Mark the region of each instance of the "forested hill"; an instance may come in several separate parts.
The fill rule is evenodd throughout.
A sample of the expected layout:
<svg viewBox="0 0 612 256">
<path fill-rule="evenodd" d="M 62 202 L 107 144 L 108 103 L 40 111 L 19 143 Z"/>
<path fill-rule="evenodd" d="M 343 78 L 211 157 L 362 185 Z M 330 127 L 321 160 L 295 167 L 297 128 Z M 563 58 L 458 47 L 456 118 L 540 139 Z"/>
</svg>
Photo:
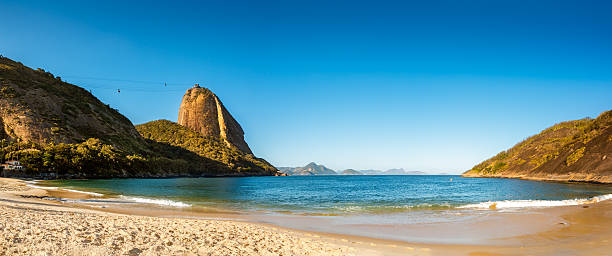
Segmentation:
<svg viewBox="0 0 612 256">
<path fill-rule="evenodd" d="M 263 159 L 257 158 L 250 154 L 245 153 L 234 147 L 229 146 L 220 138 L 212 136 L 206 136 L 198 132 L 173 122 L 166 120 L 158 120 L 135 126 L 141 135 L 145 138 L 163 145 L 169 145 L 187 150 L 205 158 L 210 159 L 219 163 L 226 169 L 233 170 L 237 173 L 250 174 L 261 174 L 276 175 L 278 170 Z"/>
<path fill-rule="evenodd" d="M 199 152 L 188 144 L 176 144 L 172 142 L 158 142 L 151 136 L 144 139 L 129 120 L 107 104 L 103 103 L 85 89 L 65 82 L 61 78 L 41 69 L 35 70 L 7 58 L 0 57 L 0 162 L 11 159 L 20 161 L 26 167 L 25 171 L 3 172 L 9 176 L 34 177 L 48 176 L 66 178 L 148 177 L 274 175 L 277 171 L 263 160 L 237 154 L 222 143 L 214 142 L 213 139 L 201 138 L 202 147 L 211 151 Z"/>
<path fill-rule="evenodd" d="M 475 166 L 462 175 L 470 177 L 500 177 L 568 181 L 578 181 L 612 183 L 612 111 L 608 111 L 601 114 L 595 119 L 589 118 L 559 123 L 519 143 L 513 147 Z"/>
<path fill-rule="evenodd" d="M 89 138 L 97 138 L 103 143 L 133 152 L 146 150 L 146 144 L 140 136 L 130 121 L 116 110 L 103 103 L 83 88 L 64 82 L 60 78 L 42 69 L 34 70 L 14 61 L 1 57 L 0 63 L 0 134 L 3 138 L 11 141 L 19 139 L 20 141 L 36 143 L 62 143 L 71 144 L 83 142 Z"/>
</svg>

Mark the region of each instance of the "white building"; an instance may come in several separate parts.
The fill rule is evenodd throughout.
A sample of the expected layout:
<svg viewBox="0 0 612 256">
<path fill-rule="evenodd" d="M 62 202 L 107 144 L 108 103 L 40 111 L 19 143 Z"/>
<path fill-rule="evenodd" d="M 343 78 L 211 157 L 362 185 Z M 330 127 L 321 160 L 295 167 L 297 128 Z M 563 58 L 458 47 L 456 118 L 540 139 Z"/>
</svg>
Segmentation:
<svg viewBox="0 0 612 256">
<path fill-rule="evenodd" d="M 12 161 L 8 161 L 3 164 L 2 165 L 5 171 L 6 170 L 23 170 L 24 168 L 19 161 L 11 160 Z"/>
</svg>

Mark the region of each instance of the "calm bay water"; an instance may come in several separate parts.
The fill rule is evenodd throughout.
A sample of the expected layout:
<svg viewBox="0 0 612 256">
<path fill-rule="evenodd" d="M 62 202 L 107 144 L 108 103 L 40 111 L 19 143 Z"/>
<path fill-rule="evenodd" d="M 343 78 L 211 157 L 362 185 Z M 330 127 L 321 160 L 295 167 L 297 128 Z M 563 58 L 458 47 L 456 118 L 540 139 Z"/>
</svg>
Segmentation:
<svg viewBox="0 0 612 256">
<path fill-rule="evenodd" d="M 304 214 L 380 214 L 405 211 L 436 210 L 464 208 L 489 208 L 494 201 L 498 208 L 503 208 L 581 204 L 592 198 L 604 200 L 612 196 L 612 186 L 591 184 L 543 182 L 511 179 L 481 178 L 468 178 L 446 175 L 416 176 L 337 176 L 326 176 L 252 177 L 238 178 L 203 178 L 68 180 L 41 182 L 46 186 L 54 186 L 99 193 L 130 201 L 180 207 L 195 206 L 221 208 L 244 211 L 285 212 Z"/>
</svg>

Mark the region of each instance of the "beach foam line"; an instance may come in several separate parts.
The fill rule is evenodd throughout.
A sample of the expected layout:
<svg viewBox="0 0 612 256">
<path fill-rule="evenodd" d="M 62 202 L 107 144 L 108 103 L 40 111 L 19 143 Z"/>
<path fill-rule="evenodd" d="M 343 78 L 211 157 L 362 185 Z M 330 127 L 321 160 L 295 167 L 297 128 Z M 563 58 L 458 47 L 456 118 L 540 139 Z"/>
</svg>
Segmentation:
<svg viewBox="0 0 612 256">
<path fill-rule="evenodd" d="M 26 186 L 38 189 L 50 189 L 55 190 L 59 188 L 57 187 L 52 187 L 38 186 L 34 184 L 38 184 L 38 181 L 34 180 L 35 181 L 25 181 L 26 185 Z"/>
<path fill-rule="evenodd" d="M 422 204 L 408 205 L 389 205 L 375 206 L 353 205 L 346 205 L 334 206 L 328 209 L 345 213 L 387 213 L 408 211 L 415 210 L 440 210 L 451 209 L 454 207 L 450 204 L 444 203 L 437 204 L 421 203 Z"/>
<path fill-rule="evenodd" d="M 85 194 L 86 194 L 99 197 L 104 196 L 104 194 L 92 192 L 83 191 L 71 189 L 62 189 L 70 192 Z"/>
<path fill-rule="evenodd" d="M 571 206 L 576 205 L 590 204 L 612 199 L 612 194 L 607 194 L 585 199 L 578 199 L 556 200 L 515 200 L 493 201 L 483 202 L 474 204 L 470 204 L 462 206 L 456 207 L 464 209 L 466 208 L 483 209 L 494 209 L 517 208 L 542 207 Z"/>
<path fill-rule="evenodd" d="M 187 204 L 179 201 L 175 201 L 164 199 L 155 199 L 147 198 L 135 197 L 125 196 L 121 195 L 120 197 L 121 199 L 138 203 L 154 204 L 163 206 L 182 207 L 188 207 L 192 206 L 191 204 Z"/>
<path fill-rule="evenodd" d="M 32 185 L 36 183 L 30 183 L 26 185 L 29 187 L 30 187 L 38 189 L 47 189 L 56 190 L 60 188 L 57 187 L 48 187 L 42 186 Z M 27 181 L 26 183 L 28 183 Z"/>
<path fill-rule="evenodd" d="M 25 181 L 26 185 L 33 188 L 41 189 L 45 189 L 56 190 L 60 189 L 59 187 L 39 186 L 33 184 L 38 184 L 38 181 Z M 65 190 L 71 192 L 85 194 L 96 196 L 101 197 L 99 196 L 104 196 L 104 194 L 92 192 L 83 191 L 71 189 L 62 188 L 62 190 Z"/>
</svg>

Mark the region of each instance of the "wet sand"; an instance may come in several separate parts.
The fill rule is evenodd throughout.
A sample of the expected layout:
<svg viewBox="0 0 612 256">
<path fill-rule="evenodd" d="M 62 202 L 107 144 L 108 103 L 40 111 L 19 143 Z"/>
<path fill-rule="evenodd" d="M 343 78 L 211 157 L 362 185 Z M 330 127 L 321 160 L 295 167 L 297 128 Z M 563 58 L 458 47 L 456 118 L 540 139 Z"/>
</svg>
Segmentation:
<svg viewBox="0 0 612 256">
<path fill-rule="evenodd" d="M 386 240 L 387 234 L 378 234 L 379 227 L 375 225 L 357 225 L 341 227 L 342 234 L 329 230 L 320 231 L 310 228 L 309 222 L 325 219 L 294 217 L 276 219 L 278 215 L 264 217 L 232 212 L 199 212 L 143 207 L 101 207 L 48 200 L 44 196 L 85 199 L 93 197 L 86 194 L 65 191 L 36 189 L 27 186 L 20 180 L 0 178 L 0 255 L 606 255 L 612 251 L 612 202 L 606 201 L 590 205 L 547 208 L 530 211 L 526 213 L 516 212 L 493 214 L 489 217 L 477 220 L 448 223 L 403 225 L 394 229 L 409 235 L 402 241 Z M 361 232 L 345 232 L 356 229 Z M 393 233 L 389 237 L 398 237 Z M 364 237 L 363 234 L 376 238 Z"/>
</svg>

